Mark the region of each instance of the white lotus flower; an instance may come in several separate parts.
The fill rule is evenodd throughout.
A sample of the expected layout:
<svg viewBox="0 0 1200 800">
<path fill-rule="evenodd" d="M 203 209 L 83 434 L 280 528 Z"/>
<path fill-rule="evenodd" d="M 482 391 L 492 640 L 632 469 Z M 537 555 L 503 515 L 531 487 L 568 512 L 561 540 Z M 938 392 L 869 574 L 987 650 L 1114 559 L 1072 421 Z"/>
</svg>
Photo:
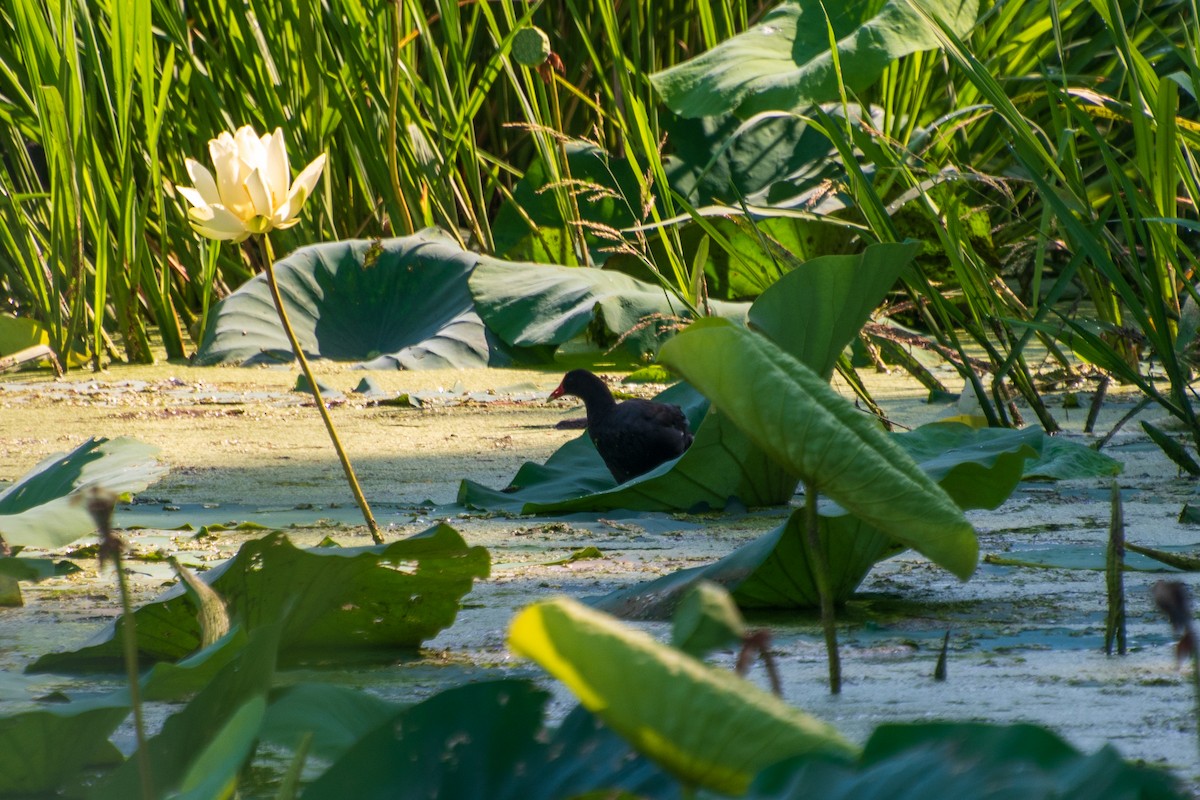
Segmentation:
<svg viewBox="0 0 1200 800">
<path fill-rule="evenodd" d="M 216 176 L 194 159 L 186 159 L 186 167 L 195 187 L 176 186 L 177 191 L 193 206 L 188 213 L 193 229 L 208 238 L 241 242 L 251 235 L 291 227 L 299 221 L 298 214 L 320 178 L 327 157 L 323 153 L 305 167 L 290 185 L 289 164 L 281 127 L 272 134 L 259 137 L 252 126 L 243 126 L 234 133 L 223 132 L 208 144 Z"/>
</svg>

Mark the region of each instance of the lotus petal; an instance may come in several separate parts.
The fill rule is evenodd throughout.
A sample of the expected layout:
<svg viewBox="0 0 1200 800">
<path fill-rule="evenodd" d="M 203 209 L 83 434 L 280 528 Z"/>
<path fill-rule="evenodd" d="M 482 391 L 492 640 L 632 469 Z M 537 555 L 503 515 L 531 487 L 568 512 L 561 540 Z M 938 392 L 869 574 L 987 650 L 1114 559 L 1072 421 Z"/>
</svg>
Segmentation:
<svg viewBox="0 0 1200 800">
<path fill-rule="evenodd" d="M 237 145 L 238 156 L 243 166 L 245 174 L 240 177 L 244 180 L 248 173 L 254 170 L 264 161 L 265 147 L 253 127 L 247 125 L 238 129 L 234 135 L 234 139 Z"/>
<path fill-rule="evenodd" d="M 275 228 L 284 229 L 291 227 L 299 221 L 297 216 L 291 215 L 291 210 L 293 206 L 291 195 L 285 194 L 280 204 L 276 205 L 272 217 L 272 221 Z"/>
<path fill-rule="evenodd" d="M 202 207 L 189 210 L 189 219 L 193 227 L 200 233 L 209 238 L 239 242 L 247 238 L 250 232 L 247 228 L 244 220 L 220 205 Z"/>
<path fill-rule="evenodd" d="M 326 162 L 326 154 L 323 153 L 303 169 L 292 184 L 288 196 L 293 216 L 299 213 L 306 200 L 312 193 L 320 177 Z"/>
<path fill-rule="evenodd" d="M 251 171 L 244 184 L 254 209 L 255 216 L 270 219 L 273 212 L 273 206 L 271 200 L 271 192 L 262 169 L 257 167 Z"/>
<path fill-rule="evenodd" d="M 185 160 L 186 168 L 196 190 L 202 197 L 204 201 L 203 205 L 221 204 L 221 196 L 216 182 L 211 172 L 201 164 L 193 159 L 189 158 Z M 194 202 L 193 205 L 201 205 Z"/>
<path fill-rule="evenodd" d="M 245 218 L 253 209 L 240 176 L 241 166 L 237 144 L 232 136 L 227 132 L 223 132 L 215 139 L 210 140 L 210 153 L 213 162 L 222 205 L 241 218 Z"/>
<path fill-rule="evenodd" d="M 198 190 L 192 187 L 176 186 L 176 191 L 187 200 L 190 205 L 196 208 L 206 208 L 210 205 Z"/>
<path fill-rule="evenodd" d="M 273 211 L 278 211 L 280 207 L 285 204 L 288 195 L 290 174 L 285 142 L 282 129 L 277 127 L 266 143 L 265 150 L 266 159 L 263 168 L 267 184 L 270 190 Z M 287 219 L 286 213 L 282 218 Z"/>
</svg>

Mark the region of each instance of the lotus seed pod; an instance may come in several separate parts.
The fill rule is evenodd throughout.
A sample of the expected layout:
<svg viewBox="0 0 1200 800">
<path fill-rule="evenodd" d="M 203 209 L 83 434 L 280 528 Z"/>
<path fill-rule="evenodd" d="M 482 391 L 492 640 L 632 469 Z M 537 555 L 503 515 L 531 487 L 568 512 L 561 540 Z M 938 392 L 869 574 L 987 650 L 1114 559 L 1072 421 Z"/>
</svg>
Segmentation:
<svg viewBox="0 0 1200 800">
<path fill-rule="evenodd" d="M 525 27 L 517 32 L 512 41 L 511 54 L 516 63 L 528 67 L 537 67 L 543 64 L 551 54 L 551 46 L 549 38 L 545 32 L 536 27 Z"/>
</svg>

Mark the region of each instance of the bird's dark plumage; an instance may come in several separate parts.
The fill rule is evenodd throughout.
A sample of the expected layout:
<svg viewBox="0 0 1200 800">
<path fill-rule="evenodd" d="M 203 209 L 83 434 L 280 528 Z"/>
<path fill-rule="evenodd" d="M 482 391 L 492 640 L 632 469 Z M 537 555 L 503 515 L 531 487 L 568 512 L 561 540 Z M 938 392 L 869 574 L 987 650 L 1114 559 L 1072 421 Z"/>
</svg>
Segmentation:
<svg viewBox="0 0 1200 800">
<path fill-rule="evenodd" d="M 583 400 L 587 411 L 587 429 L 590 437 L 609 470 L 618 482 L 624 482 L 681 455 L 692 443 L 693 437 L 686 418 L 679 406 L 640 399 L 632 399 L 617 403 L 602 380 L 587 370 L 577 369 L 567 373 L 560 384 L 550 395 L 551 399 L 571 394 Z"/>
</svg>

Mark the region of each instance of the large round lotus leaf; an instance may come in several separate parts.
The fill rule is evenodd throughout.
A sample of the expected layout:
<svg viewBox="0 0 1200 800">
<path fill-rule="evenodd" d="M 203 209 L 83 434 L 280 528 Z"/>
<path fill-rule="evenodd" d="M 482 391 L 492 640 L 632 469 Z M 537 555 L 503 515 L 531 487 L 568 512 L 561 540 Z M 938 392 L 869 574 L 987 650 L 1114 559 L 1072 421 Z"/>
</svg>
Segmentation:
<svg viewBox="0 0 1200 800">
<path fill-rule="evenodd" d="M 142 491 L 168 471 L 155 460 L 158 448 L 128 437 L 106 438 L 91 438 L 69 453 L 49 456 L 0 494 L 0 540 L 12 546 L 55 548 L 64 546 L 86 535 L 95 533 L 95 522 L 79 500 L 92 490 L 99 489 L 116 494 Z"/>
<path fill-rule="evenodd" d="M 669 337 L 678 323 L 693 316 L 680 299 L 660 286 L 612 270 L 512 262 L 484 256 L 472 274 L 469 282 L 480 315 L 499 339 L 515 348 L 559 347 L 582 335 L 606 351 L 605 359 L 616 357 L 609 349 L 620 345 L 625 356 L 639 362 L 646 353 L 655 353 L 663 340 Z M 749 304 L 711 301 L 712 314 L 739 321 L 744 320 Z"/>
<path fill-rule="evenodd" d="M 479 258 L 434 229 L 411 236 L 378 241 L 354 240 L 326 243 L 299 249 L 276 263 L 275 270 L 289 320 L 305 353 L 311 358 L 362 361 L 367 368 L 426 369 L 448 367 L 467 368 L 497 364 L 501 358 L 491 345 L 466 283 Z M 260 274 L 218 304 L 194 361 L 198 365 L 239 363 L 249 365 L 292 360 L 292 353 L 274 308 L 265 274 Z"/>
<path fill-rule="evenodd" d="M 974 572 L 979 556 L 975 531 L 952 498 L 873 422 L 834 392 L 820 376 L 765 337 L 721 319 L 698 320 L 663 346 L 659 362 L 678 373 L 723 412 L 760 448 L 791 474 L 813 483 L 819 491 L 859 518 L 965 580 Z"/>
<path fill-rule="evenodd" d="M 905 0 L 878 2 L 817 3 L 804 0 L 787 0 L 769 11 L 754 26 L 687 61 L 651 75 L 651 81 L 668 108 L 685 117 L 719 116 L 733 112 L 744 119 L 769 110 L 802 111 L 818 103 L 838 101 L 843 88 L 858 92 L 873 84 L 894 60 L 910 53 L 938 48 L 941 42 L 916 8 Z M 974 26 L 979 4 L 974 0 L 927 0 L 921 5 L 960 37 Z M 830 46 L 831 32 L 838 50 L 836 58 Z"/>
</svg>

